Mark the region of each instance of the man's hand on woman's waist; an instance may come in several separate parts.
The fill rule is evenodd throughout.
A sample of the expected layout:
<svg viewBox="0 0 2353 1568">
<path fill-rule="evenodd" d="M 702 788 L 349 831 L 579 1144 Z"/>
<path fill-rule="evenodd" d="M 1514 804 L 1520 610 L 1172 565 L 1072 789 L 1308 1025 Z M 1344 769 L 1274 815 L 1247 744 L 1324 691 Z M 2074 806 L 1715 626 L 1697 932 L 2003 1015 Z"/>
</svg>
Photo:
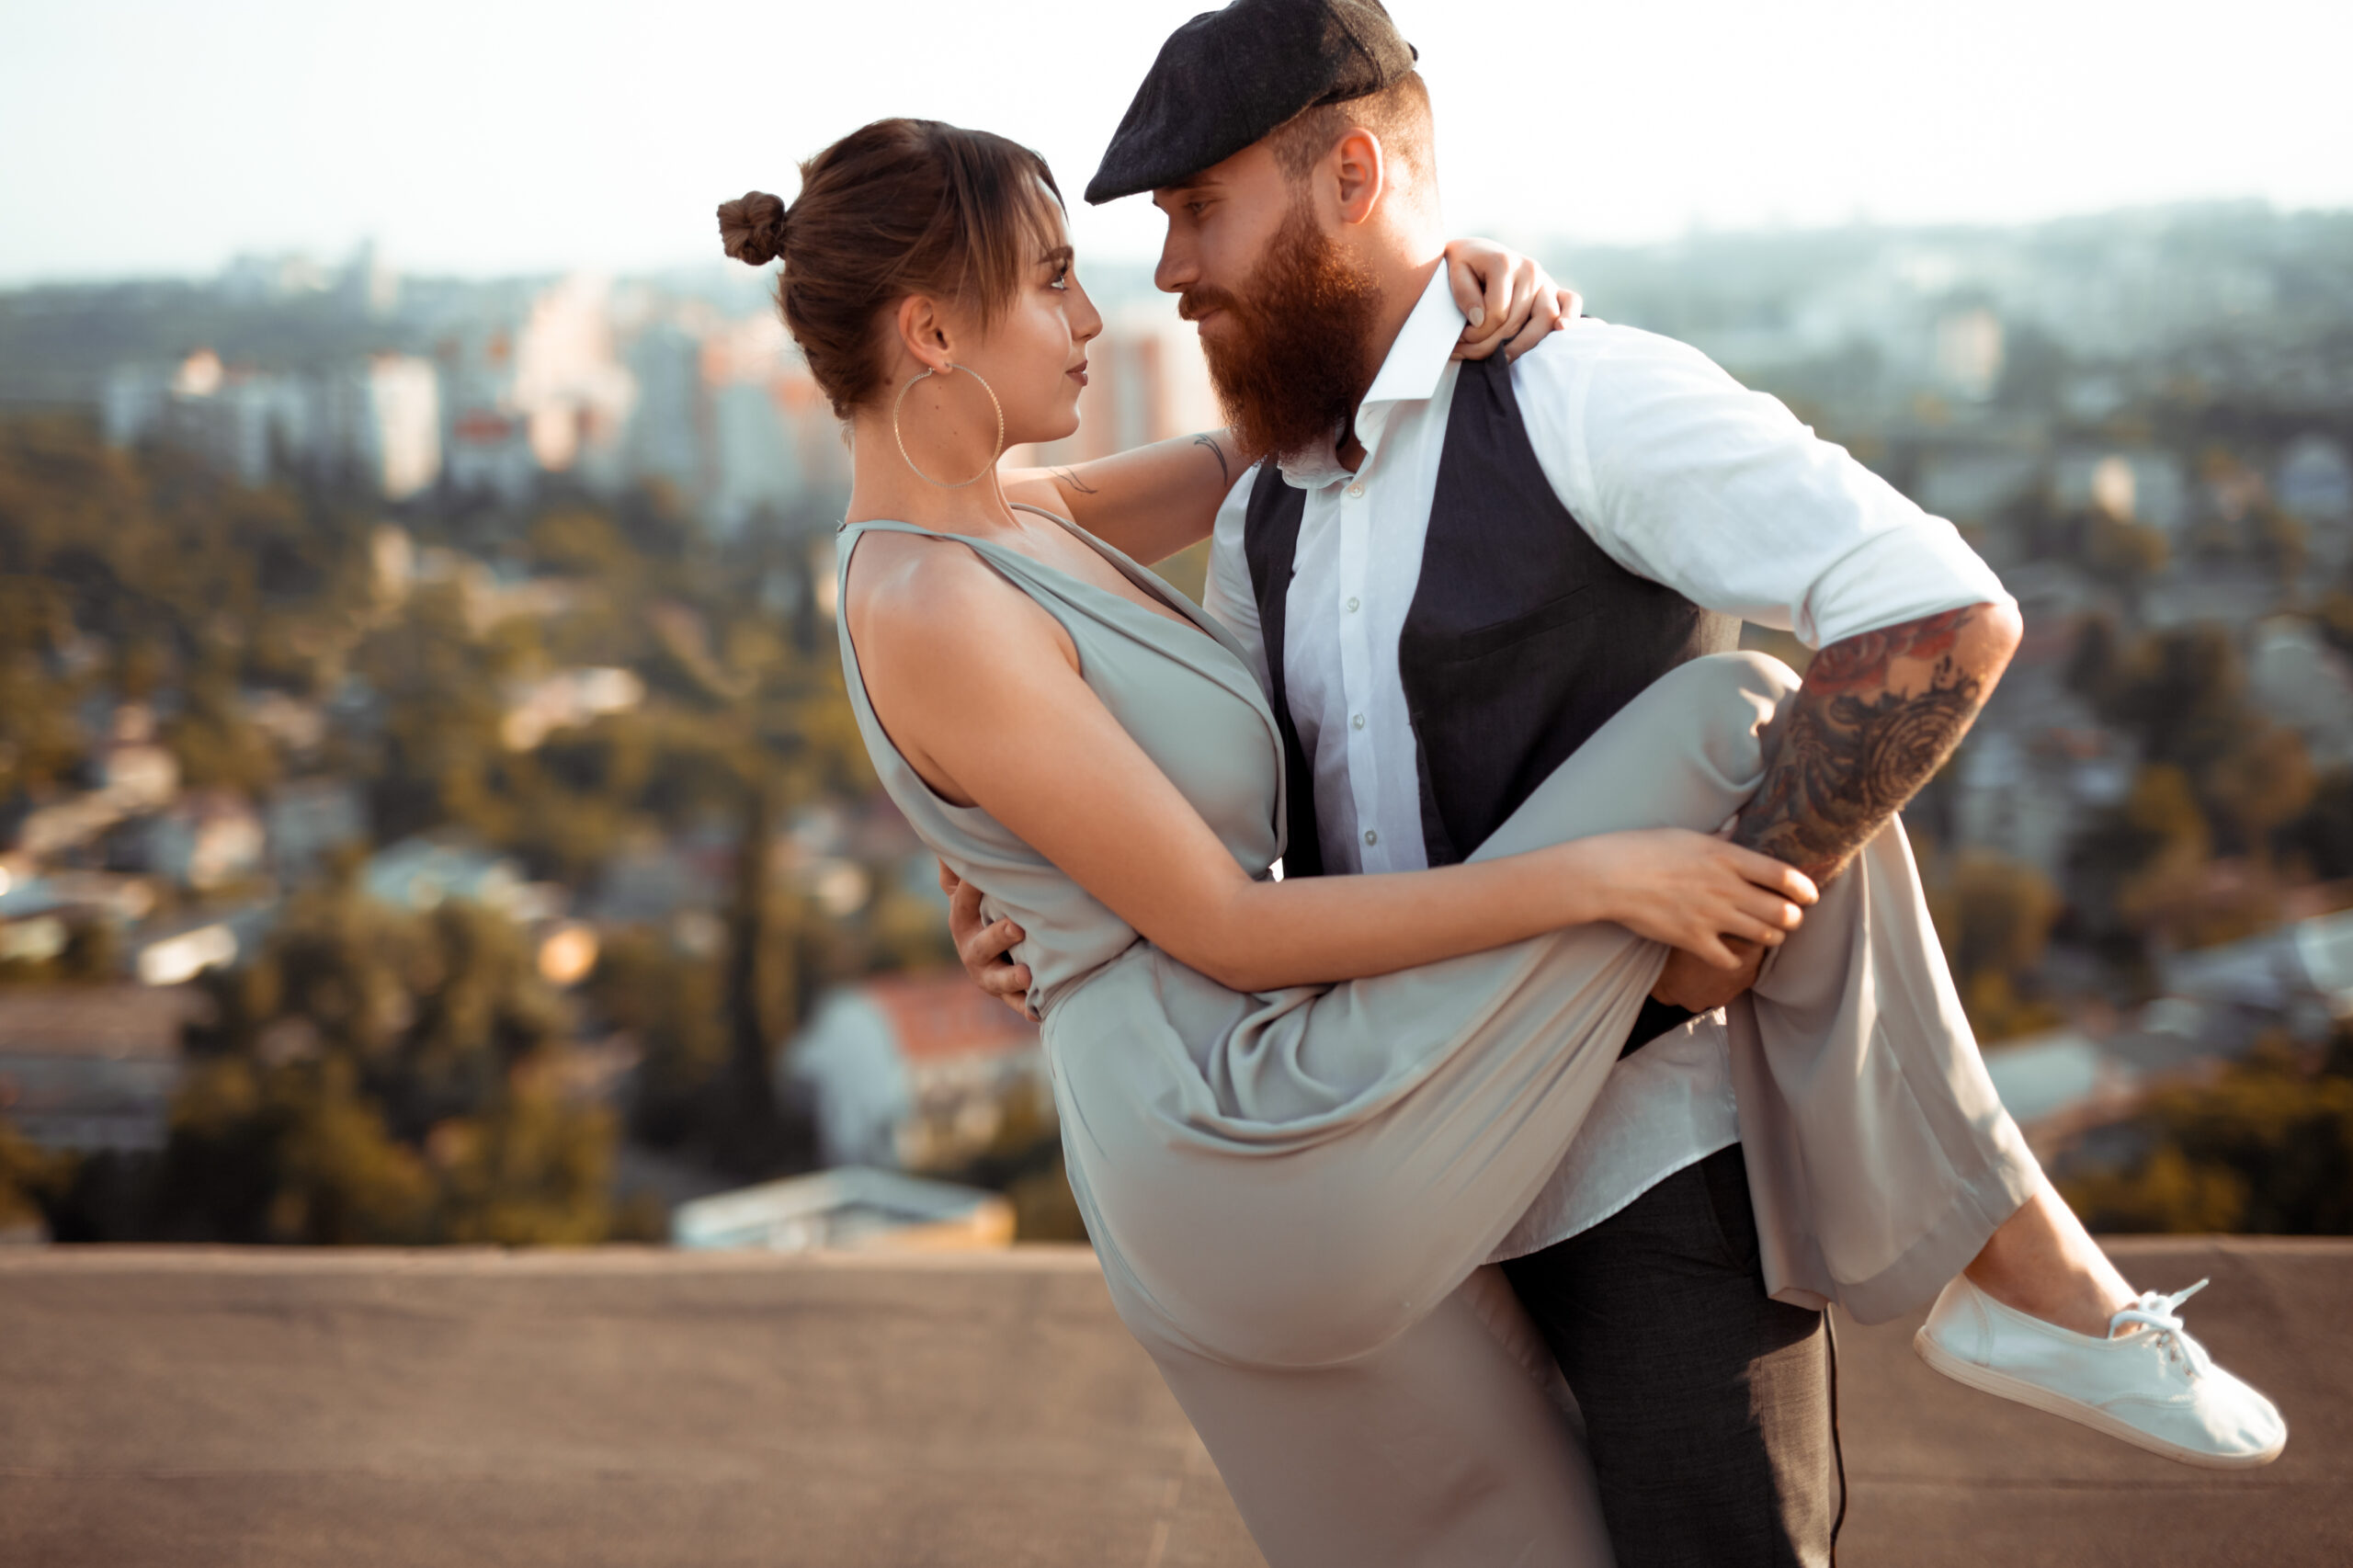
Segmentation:
<svg viewBox="0 0 2353 1568">
<path fill-rule="evenodd" d="M 1029 967 L 1009 960 L 1009 951 L 1027 934 L 1010 919 L 985 921 L 981 909 L 982 889 L 961 879 L 942 861 L 939 866 L 939 886 L 949 897 L 950 932 L 961 961 L 976 985 L 1033 1022 L 1039 1021 L 1026 1001 L 1032 977 Z"/>
</svg>

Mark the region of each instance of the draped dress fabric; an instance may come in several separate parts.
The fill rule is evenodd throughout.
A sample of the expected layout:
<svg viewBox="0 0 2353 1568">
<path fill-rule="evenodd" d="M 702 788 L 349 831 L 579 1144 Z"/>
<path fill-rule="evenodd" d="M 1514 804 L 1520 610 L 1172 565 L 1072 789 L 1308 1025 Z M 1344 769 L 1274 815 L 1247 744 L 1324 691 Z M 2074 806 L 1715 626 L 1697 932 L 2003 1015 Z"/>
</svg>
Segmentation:
<svg viewBox="0 0 2353 1568">
<path fill-rule="evenodd" d="M 1667 953 L 1615 925 L 1590 925 L 1374 979 L 1234 993 L 1165 955 L 982 809 L 948 803 L 901 756 L 869 704 L 845 614 L 839 631 L 850 699 L 883 786 L 930 848 L 984 893 L 983 913 L 1020 924 L 1074 1189 L 1116 1306 L 1193 1422 L 1272 1564 L 1602 1562 L 1609 1558 L 1575 1432 L 1495 1324 L 1494 1304 L 1462 1287 L 1554 1172 Z M 1834 1299 L 1875 1322 L 1927 1301 L 2031 1191 L 2036 1167 L 1986 1079 L 1941 960 L 1900 829 L 1870 844 L 1734 1010 L 1735 1072 L 1769 1290 L 1813 1306 Z M 954 540 L 1029 596 L 1069 633 L 1087 685 L 1255 879 L 1271 875 L 1286 819 L 1280 735 L 1256 677 L 1225 631 L 1142 566 L 1072 527 L 1140 589 L 1187 617 L 1185 625 L 989 540 L 874 521 L 846 528 L 838 552 L 844 589 L 859 539 L 880 529 Z M 1798 681 L 1775 660 L 1737 653 L 1693 660 L 1654 685 L 1567 760 L 1472 858 L 1483 859 L 1600 832 L 1654 825 L 1711 830 L 1740 808 L 1762 774 L 1759 733 Z"/>
</svg>

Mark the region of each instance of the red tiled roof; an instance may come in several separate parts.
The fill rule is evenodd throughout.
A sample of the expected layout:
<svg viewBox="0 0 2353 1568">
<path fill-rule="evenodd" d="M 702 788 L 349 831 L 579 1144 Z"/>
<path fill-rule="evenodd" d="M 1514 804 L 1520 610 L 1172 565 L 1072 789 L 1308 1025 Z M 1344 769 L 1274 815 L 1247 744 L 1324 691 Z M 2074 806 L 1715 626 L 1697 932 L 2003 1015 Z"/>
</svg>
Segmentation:
<svg viewBox="0 0 2353 1568">
<path fill-rule="evenodd" d="M 904 1057 L 910 1062 L 941 1061 L 961 1057 L 1007 1054 L 1037 1048 L 1038 1029 L 998 1001 L 980 992 L 961 971 L 942 974 L 887 977 L 870 982 L 864 989 L 890 1022 Z"/>
</svg>

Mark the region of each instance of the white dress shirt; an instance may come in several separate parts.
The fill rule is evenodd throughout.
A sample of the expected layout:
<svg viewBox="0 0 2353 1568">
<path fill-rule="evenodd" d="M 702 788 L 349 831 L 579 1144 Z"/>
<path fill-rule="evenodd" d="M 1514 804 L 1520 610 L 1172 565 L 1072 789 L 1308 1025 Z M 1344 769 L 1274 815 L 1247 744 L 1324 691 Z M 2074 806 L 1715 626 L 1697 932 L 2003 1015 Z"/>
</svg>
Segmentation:
<svg viewBox="0 0 2353 1568">
<path fill-rule="evenodd" d="M 2007 601 L 2000 581 L 1944 521 L 1928 516 L 1836 446 L 1819 440 L 1775 398 L 1745 390 L 1696 349 L 1642 331 L 1587 321 L 1552 335 L 1511 366 L 1512 382 L 1537 459 L 1563 506 L 1603 550 L 1629 571 L 1673 587 L 1701 607 L 1787 631 L 1813 647 L 1970 604 Z M 1283 480 L 1306 493 L 1281 651 L 1290 709 L 1311 770 L 1324 868 L 1333 873 L 1426 869 L 1416 755 L 1398 666 L 1398 641 L 1415 591 L 1458 367 L 1449 357 L 1464 323 L 1439 267 L 1407 320 L 1358 410 L 1355 429 L 1366 457 L 1351 475 L 1330 446 L 1282 460 Z M 1610 1216 L 1663 1178 L 1739 1139 L 1722 1013 L 1697 1019 L 1619 1062 L 1557 1176 L 1495 1255 L 1498 1260 L 1541 1249 Z M 1255 468 L 1231 492 L 1217 518 L 1205 601 L 1267 673 L 1264 642 L 1242 535 Z"/>
</svg>

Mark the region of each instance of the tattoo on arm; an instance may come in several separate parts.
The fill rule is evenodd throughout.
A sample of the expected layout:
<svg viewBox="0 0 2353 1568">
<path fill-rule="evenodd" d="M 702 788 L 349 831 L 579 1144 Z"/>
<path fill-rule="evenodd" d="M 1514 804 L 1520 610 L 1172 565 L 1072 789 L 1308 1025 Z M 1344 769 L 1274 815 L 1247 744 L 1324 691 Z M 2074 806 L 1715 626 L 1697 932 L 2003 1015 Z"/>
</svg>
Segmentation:
<svg viewBox="0 0 2353 1568">
<path fill-rule="evenodd" d="M 1090 495 L 1099 494 L 1096 487 L 1090 485 L 1078 476 L 1073 468 L 1065 467 L 1050 471 L 1052 476 L 1078 493 Z"/>
<path fill-rule="evenodd" d="M 1195 436 L 1193 444 L 1207 448 L 1219 463 L 1222 481 L 1229 489 L 1232 483 L 1229 460 L 1220 443 L 1211 435 L 1203 434 Z"/>
<path fill-rule="evenodd" d="M 1735 841 L 1798 867 L 1821 881 L 1836 874 L 1948 760 L 1983 705 L 2007 651 L 1990 662 L 1963 651 L 1965 635 L 1988 607 L 1973 606 L 1851 638 L 1823 649 L 1810 665 L 1802 690 L 1777 718 L 1765 737 L 1768 759 L 1763 779 L 1737 824 Z M 1893 672 L 1898 661 L 1927 667 L 1925 680 L 1906 680 L 1899 691 Z"/>
</svg>

